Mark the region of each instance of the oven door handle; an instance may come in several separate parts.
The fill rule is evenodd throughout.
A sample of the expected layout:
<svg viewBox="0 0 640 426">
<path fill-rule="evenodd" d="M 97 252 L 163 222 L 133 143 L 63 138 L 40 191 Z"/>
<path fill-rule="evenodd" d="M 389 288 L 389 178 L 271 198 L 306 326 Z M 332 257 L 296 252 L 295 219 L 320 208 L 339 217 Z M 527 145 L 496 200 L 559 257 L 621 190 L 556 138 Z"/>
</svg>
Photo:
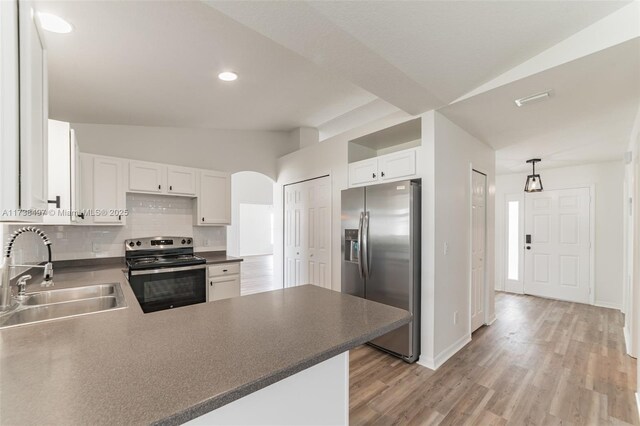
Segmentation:
<svg viewBox="0 0 640 426">
<path fill-rule="evenodd" d="M 144 275 L 160 273 L 167 273 L 184 271 L 202 269 L 206 269 L 206 264 L 200 264 L 196 265 L 193 265 L 181 267 L 149 269 L 137 270 L 130 271 L 130 275 L 134 276 L 139 275 Z"/>
</svg>

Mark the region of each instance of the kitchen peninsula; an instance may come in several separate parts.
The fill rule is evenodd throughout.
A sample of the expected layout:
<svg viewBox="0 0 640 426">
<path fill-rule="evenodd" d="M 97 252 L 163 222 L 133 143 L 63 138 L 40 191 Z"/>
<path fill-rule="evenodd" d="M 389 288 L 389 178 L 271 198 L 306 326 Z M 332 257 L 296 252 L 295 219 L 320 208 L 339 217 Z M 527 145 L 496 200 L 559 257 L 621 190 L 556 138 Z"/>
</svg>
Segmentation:
<svg viewBox="0 0 640 426">
<path fill-rule="evenodd" d="M 0 369 L 2 373 L 0 399 L 0 424 L 181 424 L 192 420 L 194 424 L 230 424 L 250 424 L 260 418 L 260 423 L 283 424 L 346 424 L 348 420 L 348 350 L 409 322 L 411 316 L 406 311 L 309 285 L 146 314 L 142 312 L 119 264 L 61 269 L 56 276 L 56 288 L 92 284 L 120 282 L 128 308 L 4 329 L 0 333 Z M 37 284 L 27 291 L 39 291 Z"/>
</svg>

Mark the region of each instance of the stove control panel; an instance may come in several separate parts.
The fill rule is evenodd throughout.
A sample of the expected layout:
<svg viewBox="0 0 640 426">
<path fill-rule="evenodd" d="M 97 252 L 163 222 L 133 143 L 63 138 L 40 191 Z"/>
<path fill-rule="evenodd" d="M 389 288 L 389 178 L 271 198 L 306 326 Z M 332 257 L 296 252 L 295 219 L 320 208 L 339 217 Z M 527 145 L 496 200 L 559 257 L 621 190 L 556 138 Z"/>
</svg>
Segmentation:
<svg viewBox="0 0 640 426">
<path fill-rule="evenodd" d="M 168 249 L 174 247 L 180 247 L 189 248 L 193 247 L 192 241 L 192 237 L 151 237 L 149 238 L 144 238 L 128 240 L 125 240 L 125 247 L 127 251 L 138 250 L 157 250 Z"/>
</svg>

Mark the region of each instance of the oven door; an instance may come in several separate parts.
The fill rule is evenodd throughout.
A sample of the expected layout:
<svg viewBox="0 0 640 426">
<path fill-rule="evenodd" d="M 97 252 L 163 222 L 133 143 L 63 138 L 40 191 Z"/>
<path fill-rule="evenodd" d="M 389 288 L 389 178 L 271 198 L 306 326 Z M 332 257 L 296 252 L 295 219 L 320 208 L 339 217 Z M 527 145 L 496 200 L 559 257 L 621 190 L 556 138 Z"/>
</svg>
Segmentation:
<svg viewBox="0 0 640 426">
<path fill-rule="evenodd" d="M 207 302 L 207 274 L 206 264 L 198 265 L 170 268 L 163 268 L 148 270 L 138 270 L 130 271 L 129 281 L 135 295 L 144 313 Z"/>
</svg>

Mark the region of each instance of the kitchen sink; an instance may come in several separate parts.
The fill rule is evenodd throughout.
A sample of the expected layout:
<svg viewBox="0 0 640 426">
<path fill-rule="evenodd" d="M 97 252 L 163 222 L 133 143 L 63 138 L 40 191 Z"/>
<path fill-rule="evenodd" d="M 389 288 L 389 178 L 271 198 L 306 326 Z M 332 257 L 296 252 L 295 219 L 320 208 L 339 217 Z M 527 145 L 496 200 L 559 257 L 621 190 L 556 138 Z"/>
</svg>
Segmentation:
<svg viewBox="0 0 640 426">
<path fill-rule="evenodd" d="M 16 309 L 0 315 L 0 329 L 10 327 L 83 315 L 117 309 L 125 308 L 126 306 L 123 293 L 119 283 L 113 283 L 39 292 L 27 294 L 25 299 L 21 301 Z"/>
<path fill-rule="evenodd" d="M 40 305 L 80 300 L 107 296 L 111 296 L 115 298 L 116 292 L 116 284 L 100 284 L 102 285 L 97 285 L 40 292 L 29 294 L 27 299 L 21 304 L 25 305 Z"/>
</svg>

